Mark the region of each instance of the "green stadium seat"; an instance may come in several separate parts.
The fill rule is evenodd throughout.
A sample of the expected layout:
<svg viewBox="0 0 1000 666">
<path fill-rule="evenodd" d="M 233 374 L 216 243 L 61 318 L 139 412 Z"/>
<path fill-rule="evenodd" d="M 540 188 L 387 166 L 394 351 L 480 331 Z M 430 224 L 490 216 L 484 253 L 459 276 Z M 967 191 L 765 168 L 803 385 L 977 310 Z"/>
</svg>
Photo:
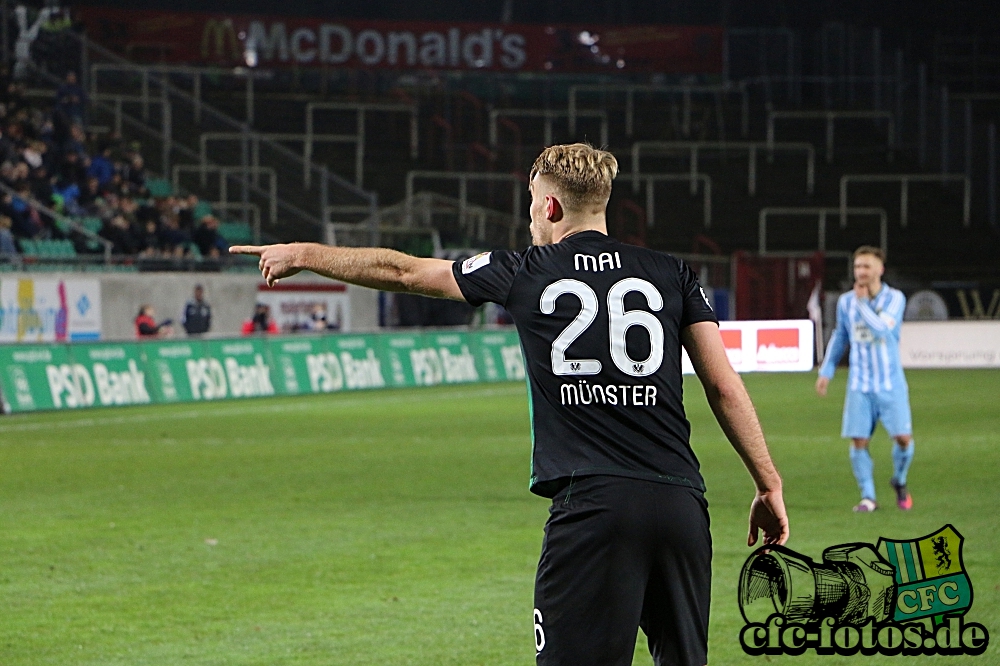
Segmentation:
<svg viewBox="0 0 1000 666">
<path fill-rule="evenodd" d="M 194 221 L 197 222 L 207 215 L 212 215 L 212 209 L 210 204 L 204 201 L 199 201 L 199 202 L 192 211 Z"/>
<path fill-rule="evenodd" d="M 252 229 L 248 223 L 240 222 L 220 222 L 218 228 L 218 233 L 227 241 L 231 244 L 249 244 L 253 242 L 253 233 Z"/>
<path fill-rule="evenodd" d="M 165 198 L 173 195 L 173 189 L 171 183 L 164 179 L 155 179 L 151 178 L 146 180 L 146 187 L 151 197 L 158 198 Z"/>
<path fill-rule="evenodd" d="M 90 232 L 96 234 L 100 232 L 103 226 L 103 221 L 98 217 L 85 217 L 80 220 L 81 226 Z"/>
<path fill-rule="evenodd" d="M 192 242 L 187 245 L 188 252 L 190 257 L 196 259 L 202 259 L 203 256 L 199 248 L 196 244 Z"/>
<path fill-rule="evenodd" d="M 36 243 L 34 240 L 26 239 L 21 239 L 19 242 L 22 254 L 27 257 L 35 257 L 39 256 L 39 251 Z"/>
</svg>

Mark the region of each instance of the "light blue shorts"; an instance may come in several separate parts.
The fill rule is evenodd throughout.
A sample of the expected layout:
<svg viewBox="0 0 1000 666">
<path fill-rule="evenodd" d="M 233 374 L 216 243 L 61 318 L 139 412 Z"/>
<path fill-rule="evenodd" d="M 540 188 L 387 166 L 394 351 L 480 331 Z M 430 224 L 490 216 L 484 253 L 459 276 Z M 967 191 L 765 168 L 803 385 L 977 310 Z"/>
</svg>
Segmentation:
<svg viewBox="0 0 1000 666">
<path fill-rule="evenodd" d="M 881 421 L 891 437 L 912 434 L 912 421 L 907 387 L 904 386 L 887 392 L 865 392 L 848 390 L 844 405 L 842 427 L 842 437 L 852 438 L 871 439 L 878 421 Z"/>
</svg>

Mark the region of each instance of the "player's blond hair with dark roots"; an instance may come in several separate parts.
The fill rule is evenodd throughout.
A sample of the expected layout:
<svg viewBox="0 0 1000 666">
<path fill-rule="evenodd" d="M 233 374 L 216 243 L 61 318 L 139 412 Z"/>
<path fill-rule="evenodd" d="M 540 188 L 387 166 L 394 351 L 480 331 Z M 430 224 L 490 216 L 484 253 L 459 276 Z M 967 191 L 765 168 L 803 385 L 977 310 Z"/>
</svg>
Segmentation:
<svg viewBox="0 0 1000 666">
<path fill-rule="evenodd" d="M 566 200 L 561 202 L 568 210 L 579 211 L 589 207 L 604 209 L 610 197 L 612 182 L 618 172 L 618 164 L 616 158 L 608 151 L 597 149 L 585 143 L 555 145 L 544 149 L 534 162 L 529 178 L 532 181 L 536 175 L 550 177 Z"/>
<path fill-rule="evenodd" d="M 861 255 L 872 255 L 885 264 L 886 257 L 884 251 L 878 247 L 867 245 L 863 245 L 856 249 L 852 258 L 855 259 Z"/>
</svg>

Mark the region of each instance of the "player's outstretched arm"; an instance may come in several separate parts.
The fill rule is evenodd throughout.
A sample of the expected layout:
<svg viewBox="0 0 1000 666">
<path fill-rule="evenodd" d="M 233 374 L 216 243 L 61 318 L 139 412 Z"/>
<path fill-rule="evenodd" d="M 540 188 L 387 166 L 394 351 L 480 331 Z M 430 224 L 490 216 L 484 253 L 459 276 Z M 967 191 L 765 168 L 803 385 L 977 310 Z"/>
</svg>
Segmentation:
<svg viewBox="0 0 1000 666">
<path fill-rule="evenodd" d="M 756 412 L 743 383 L 728 361 L 717 324 L 711 322 L 699 322 L 682 329 L 681 336 L 696 372 L 704 387 L 710 405 L 725 434 L 743 461 L 754 481 L 757 491 L 750 510 L 748 545 L 753 546 L 758 541 L 758 530 L 763 531 L 765 544 L 785 544 L 789 535 L 789 527 L 782 496 L 782 483 L 771 459 Z"/>
<path fill-rule="evenodd" d="M 465 300 L 452 273 L 452 261 L 414 257 L 394 250 L 382 248 L 352 248 L 328 246 L 314 243 L 293 243 L 265 246 L 231 246 L 230 253 L 260 256 L 259 267 L 269 286 L 273 286 L 279 280 L 307 270 L 329 278 L 384 291 L 404 292 L 457 300 Z"/>
</svg>

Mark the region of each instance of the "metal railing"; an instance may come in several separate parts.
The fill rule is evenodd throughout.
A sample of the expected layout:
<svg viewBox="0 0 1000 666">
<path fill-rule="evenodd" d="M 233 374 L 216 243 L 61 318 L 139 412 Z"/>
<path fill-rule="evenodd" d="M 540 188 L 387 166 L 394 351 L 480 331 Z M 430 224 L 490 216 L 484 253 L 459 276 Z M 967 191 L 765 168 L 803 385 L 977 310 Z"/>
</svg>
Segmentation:
<svg viewBox="0 0 1000 666">
<path fill-rule="evenodd" d="M 423 191 L 414 194 L 408 207 L 405 199 L 396 204 L 380 208 L 378 219 L 365 220 L 359 223 L 330 223 L 327 238 L 335 238 L 337 243 L 352 245 L 370 244 L 370 231 L 373 227 L 378 230 L 381 246 L 398 247 L 401 235 L 426 234 L 433 236 L 435 255 L 443 247 L 440 238 L 443 233 L 453 236 L 456 230 L 477 247 L 505 247 L 515 249 L 520 238 L 511 243 L 511 226 L 515 226 L 515 235 L 527 229 L 527 220 L 519 220 L 514 224 L 509 213 L 467 202 L 463 204 L 459 199 L 434 192 Z"/>
<path fill-rule="evenodd" d="M 232 142 L 240 144 L 241 150 L 245 153 L 249 150 L 249 167 L 260 167 L 260 145 L 262 140 L 293 142 L 300 142 L 304 144 L 304 153 L 311 156 L 314 143 L 352 143 L 359 146 L 361 138 L 355 135 L 326 134 L 280 133 L 203 132 L 199 139 L 199 163 L 204 166 L 210 163 L 208 157 L 208 143 L 213 142 Z M 311 160 L 303 160 L 303 186 L 308 189 L 310 182 Z M 363 179 L 362 163 L 355 162 L 355 183 L 360 186 Z M 206 185 L 203 173 L 202 186 Z"/>
<path fill-rule="evenodd" d="M 461 226 L 466 224 L 468 207 L 468 182 L 508 182 L 512 184 L 512 200 L 511 223 L 509 230 L 509 246 L 513 246 L 516 240 L 517 231 L 521 223 L 522 193 L 525 187 L 523 179 L 519 176 L 514 174 L 494 173 L 412 170 L 407 173 L 406 182 L 405 208 L 406 212 L 406 226 L 413 226 L 414 185 L 416 180 L 440 180 L 459 181 L 459 194 L 458 198 L 459 206 L 458 214 Z"/>
<path fill-rule="evenodd" d="M 278 173 L 280 198 L 277 205 L 288 217 L 289 222 L 299 220 L 322 230 L 327 209 L 336 206 L 363 208 L 368 212 L 377 211 L 378 201 L 377 194 L 366 191 L 325 168 L 312 163 L 285 146 L 264 136 L 258 136 L 261 163 L 271 166 Z M 126 85 L 134 85 L 134 77 L 138 76 L 139 101 L 145 96 L 152 100 L 159 96 L 167 99 L 173 109 L 173 119 L 177 118 L 180 110 L 195 120 L 199 130 L 247 133 L 252 138 L 259 134 L 247 124 L 234 119 L 205 102 L 173 84 L 169 78 L 171 74 L 207 73 L 200 68 L 184 69 L 138 65 L 128 61 L 83 37 L 75 36 L 80 41 L 86 72 L 91 73 L 94 67 L 86 67 L 87 62 L 98 58 L 107 62 L 98 63 L 101 77 L 90 84 L 91 89 L 101 94 L 100 85 L 113 72 L 118 72 Z M 197 164 L 200 160 L 196 146 L 189 147 L 177 141 L 194 142 L 189 130 L 174 137 L 169 149 L 163 151 L 165 164 L 169 166 L 168 160 L 171 152 L 179 152 Z M 311 187 L 313 179 L 320 177 L 319 203 L 314 213 L 307 192 L 300 192 L 301 182 L 289 183 L 288 174 L 306 173 Z M 270 196 L 269 192 L 252 187 L 250 189 L 256 197 L 262 198 Z M 250 167 L 248 157 L 242 167 Z"/>
<path fill-rule="evenodd" d="M 195 173 L 202 176 L 208 173 L 215 173 L 219 175 L 219 203 L 224 207 L 228 207 L 229 201 L 229 194 L 228 177 L 232 175 L 259 179 L 261 175 L 268 176 L 269 208 L 269 217 L 271 224 L 276 224 L 278 219 L 277 176 L 277 172 L 272 167 L 251 167 L 208 165 L 203 164 L 199 165 L 174 165 L 172 172 L 172 183 L 175 190 L 180 188 L 180 173 Z M 239 208 L 250 210 L 248 202 L 240 202 Z"/>
<path fill-rule="evenodd" d="M 975 102 L 1000 102 L 1000 93 L 978 93 L 956 94 L 949 96 L 947 86 L 941 90 L 944 97 L 943 105 L 947 105 L 950 98 L 963 103 L 964 155 L 964 174 L 971 178 L 973 174 L 972 158 L 973 154 L 973 107 Z M 943 134 L 947 132 L 947 127 L 942 130 Z M 994 184 L 994 179 L 989 181 Z M 947 168 L 946 162 L 943 166 Z"/>
<path fill-rule="evenodd" d="M 543 109 L 495 109 L 490 111 L 489 126 L 489 140 L 491 146 L 496 147 L 498 142 L 497 121 L 501 118 L 510 118 L 514 117 L 527 118 L 544 118 L 544 146 L 550 146 L 553 142 L 553 121 L 557 118 L 567 118 L 570 114 L 566 111 Z M 600 122 L 600 143 L 602 147 L 608 145 L 608 124 L 607 113 L 602 110 L 587 110 L 585 111 L 577 111 L 573 117 L 573 122 L 570 126 L 570 135 L 576 135 L 575 118 L 580 117 L 598 118 Z"/>
<path fill-rule="evenodd" d="M 826 159 L 828 163 L 833 162 L 834 150 L 834 124 L 836 119 L 884 119 L 887 123 L 886 156 L 888 161 L 892 161 L 895 144 L 895 136 L 893 116 L 890 112 L 873 110 L 867 111 L 781 111 L 769 110 L 767 124 L 767 139 L 768 147 L 775 144 L 775 120 L 780 119 L 813 120 L 818 119 L 825 120 L 826 126 Z"/>
<path fill-rule="evenodd" d="M 192 80 L 192 89 L 191 94 L 194 100 L 194 115 L 196 122 L 200 122 L 203 101 L 202 92 L 202 77 L 210 77 L 218 79 L 224 77 L 233 77 L 245 80 L 246 123 L 251 126 L 254 121 L 254 79 L 263 75 L 248 68 L 228 68 L 157 64 L 140 64 L 132 63 L 124 60 L 113 64 L 103 63 L 95 63 L 90 66 L 90 93 L 92 98 L 98 94 L 99 80 L 101 72 L 120 72 L 128 68 L 140 76 L 140 99 L 147 110 L 151 100 L 150 91 L 151 75 L 177 75 L 190 76 Z M 144 119 L 148 119 L 148 109 L 144 114 Z M 87 42 L 88 48 L 95 45 L 91 42 Z"/>
<path fill-rule="evenodd" d="M 749 99 L 746 87 L 742 82 L 727 82 L 722 84 L 705 85 L 695 84 L 670 85 L 648 84 L 580 84 L 569 86 L 567 108 L 570 135 L 576 135 L 576 120 L 580 112 L 578 108 L 578 94 L 586 92 L 611 93 L 616 92 L 625 94 L 625 130 L 627 136 L 632 136 L 634 129 L 634 97 L 636 93 L 663 95 L 673 98 L 680 96 L 682 101 L 682 132 L 684 136 L 690 136 L 693 96 L 709 96 L 714 99 L 717 117 L 724 119 L 722 101 L 724 96 L 735 94 L 741 96 L 741 136 L 747 137 L 749 130 Z"/>
<path fill-rule="evenodd" d="M 826 252 L 826 224 L 828 216 L 842 216 L 841 208 L 833 207 L 765 207 L 760 210 L 758 221 L 758 253 L 763 254 L 767 253 L 767 221 L 770 216 L 815 216 L 817 220 L 818 243 L 817 248 L 820 252 Z M 887 214 L 884 209 L 875 207 L 853 207 L 845 209 L 847 215 L 879 216 L 879 246 L 884 253 L 888 253 L 888 233 Z M 846 215 L 841 218 L 841 228 L 846 227 Z"/>
<path fill-rule="evenodd" d="M 632 175 L 641 176 L 640 163 L 642 153 L 667 154 L 679 151 L 688 151 L 692 194 L 696 192 L 699 156 L 702 151 L 711 150 L 724 153 L 730 150 L 737 151 L 746 151 L 748 155 L 748 192 L 750 196 L 756 195 L 757 175 L 757 157 L 760 150 L 768 150 L 768 162 L 773 161 L 773 151 L 805 152 L 807 158 L 806 171 L 806 189 L 808 194 L 812 194 L 815 186 L 815 150 L 811 144 L 802 142 L 778 142 L 770 144 L 757 141 L 736 142 L 716 141 L 702 142 L 680 141 L 640 141 L 633 143 L 631 151 L 632 165 Z M 633 192 L 639 192 L 639 180 L 632 180 Z"/>
<path fill-rule="evenodd" d="M 616 179 L 627 182 L 641 181 L 645 184 L 646 208 L 646 217 L 647 227 L 653 228 L 655 223 L 655 184 L 661 182 L 691 181 L 693 175 L 689 173 L 661 173 L 655 174 L 651 173 L 642 175 L 626 174 L 619 174 Z M 706 174 L 694 174 L 695 182 L 703 183 L 703 224 L 706 229 L 711 228 L 712 216 L 712 178 Z M 692 195 L 697 193 L 693 190 Z"/>
<path fill-rule="evenodd" d="M 903 228 L 907 227 L 908 219 L 909 195 L 909 182 L 933 182 L 960 181 L 964 183 L 963 213 L 963 226 L 968 228 L 970 224 L 971 200 L 971 181 L 967 176 L 959 174 L 849 174 L 841 177 L 840 182 L 840 214 L 842 227 L 846 224 L 846 218 L 848 207 L 848 183 L 853 182 L 863 183 L 896 182 L 900 183 L 900 223 Z"/>
<path fill-rule="evenodd" d="M 84 227 L 72 217 L 58 213 L 33 198 L 29 198 L 27 202 L 40 213 L 52 219 L 54 223 L 68 226 L 74 232 L 84 237 L 89 241 L 98 243 L 104 248 L 103 255 L 105 263 L 110 263 L 112 255 L 113 243 L 99 235 L 90 231 Z M 15 189 L 0 181 L 0 191 L 13 197 L 21 197 Z"/>
<path fill-rule="evenodd" d="M 399 249 L 402 244 L 393 237 L 398 236 L 407 237 L 418 236 L 427 236 L 431 244 L 433 255 L 436 256 L 442 252 L 443 248 L 439 231 L 434 228 L 416 228 L 388 225 L 381 225 L 378 229 L 380 236 L 383 240 L 380 247 L 387 247 Z M 348 223 L 336 223 L 332 222 L 327 224 L 327 231 L 325 241 L 327 245 L 352 247 L 365 246 L 368 242 L 369 230 L 363 225 Z"/>
<path fill-rule="evenodd" d="M 358 188 L 363 187 L 363 168 L 366 139 L 366 114 L 370 112 L 405 113 L 410 115 L 410 159 L 417 159 L 419 146 L 419 107 L 414 104 L 384 103 L 324 102 L 311 102 L 306 104 L 305 115 L 306 132 L 304 160 L 308 163 L 312 163 L 313 145 L 318 135 L 315 132 L 315 112 L 320 110 L 333 111 L 351 111 L 355 113 L 356 132 L 355 175 L 355 183 Z M 305 180 L 305 188 L 311 187 L 310 175 L 307 169 Z"/>
<path fill-rule="evenodd" d="M 853 89 L 857 85 L 869 88 L 871 108 L 880 110 L 891 97 L 899 118 L 905 86 L 902 61 L 897 58 L 897 73 L 893 76 L 827 75 L 808 75 L 796 74 L 788 76 L 773 75 L 750 77 L 740 80 L 748 86 L 756 86 L 760 88 L 768 105 L 774 102 L 774 88 L 782 87 L 786 90 L 785 99 L 789 102 L 801 105 L 803 100 L 803 86 L 819 86 L 824 110 L 835 106 L 835 97 L 839 100 L 845 96 L 840 89 L 845 88 Z M 882 88 L 894 91 L 883 100 Z"/>
</svg>

